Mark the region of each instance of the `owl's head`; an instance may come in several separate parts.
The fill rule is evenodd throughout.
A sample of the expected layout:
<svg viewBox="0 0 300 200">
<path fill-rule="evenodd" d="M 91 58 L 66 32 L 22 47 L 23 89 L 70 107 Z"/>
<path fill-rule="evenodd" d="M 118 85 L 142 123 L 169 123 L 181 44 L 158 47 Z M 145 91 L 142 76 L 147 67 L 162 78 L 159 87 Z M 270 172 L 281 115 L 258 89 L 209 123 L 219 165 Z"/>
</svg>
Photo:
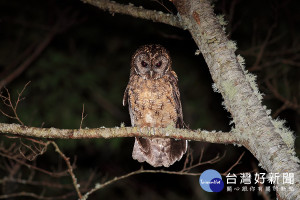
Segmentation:
<svg viewBox="0 0 300 200">
<path fill-rule="evenodd" d="M 171 59 L 169 53 L 163 46 L 156 44 L 152 44 L 148 45 L 145 45 L 136 50 L 136 51 L 132 57 L 131 66 L 131 75 L 136 74 L 144 78 L 145 79 L 158 79 L 164 76 L 167 72 L 171 70 Z"/>
</svg>

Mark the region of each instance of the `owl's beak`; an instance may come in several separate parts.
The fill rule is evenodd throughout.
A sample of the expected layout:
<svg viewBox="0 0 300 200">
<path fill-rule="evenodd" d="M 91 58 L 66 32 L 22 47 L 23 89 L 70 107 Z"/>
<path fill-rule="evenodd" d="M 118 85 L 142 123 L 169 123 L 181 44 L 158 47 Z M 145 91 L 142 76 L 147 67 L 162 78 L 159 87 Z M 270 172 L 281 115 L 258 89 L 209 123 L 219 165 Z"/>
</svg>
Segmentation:
<svg viewBox="0 0 300 200">
<path fill-rule="evenodd" d="M 150 75 L 151 79 L 153 75 L 153 71 L 151 70 L 150 70 Z"/>
</svg>

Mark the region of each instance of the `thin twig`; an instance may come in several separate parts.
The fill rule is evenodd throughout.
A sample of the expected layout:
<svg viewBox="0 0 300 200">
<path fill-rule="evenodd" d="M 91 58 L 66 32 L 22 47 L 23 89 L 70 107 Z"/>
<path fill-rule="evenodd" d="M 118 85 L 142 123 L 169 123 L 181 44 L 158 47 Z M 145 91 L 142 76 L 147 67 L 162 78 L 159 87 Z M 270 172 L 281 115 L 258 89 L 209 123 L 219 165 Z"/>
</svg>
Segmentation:
<svg viewBox="0 0 300 200">
<path fill-rule="evenodd" d="M 91 190 L 84 194 L 82 200 L 85 199 L 87 199 L 89 195 L 95 192 L 100 189 L 104 188 L 104 187 L 113 183 L 129 177 L 135 175 L 145 173 L 160 173 L 164 174 L 181 175 L 195 176 L 199 176 L 203 173 L 194 173 L 183 171 L 177 171 L 159 170 L 144 170 L 142 167 L 141 169 L 131 172 L 122 176 L 116 177 L 112 179 L 101 184 L 102 183 L 96 183 L 94 187 Z M 216 159 L 214 157 L 211 162 L 207 161 L 206 164 L 215 162 Z M 241 155 L 239 159 L 234 165 L 234 166 L 237 165 L 237 164 L 242 156 Z M 220 175 L 225 176 L 228 174 L 223 173 Z"/>
<path fill-rule="evenodd" d="M 169 10 L 171 9 L 169 9 L 164 5 L 162 1 L 156 0 L 152 0 L 155 2 L 156 2 L 166 9 L 170 14 L 174 14 Z"/>
<path fill-rule="evenodd" d="M 300 108 L 300 105 L 298 104 L 296 98 L 293 102 L 288 99 L 280 94 L 276 87 L 272 85 L 270 81 L 267 79 L 265 82 L 268 88 L 272 93 L 275 98 L 284 103 L 283 104 L 283 105 L 274 112 L 272 116 L 273 118 L 277 117 L 280 113 L 281 112 L 286 109 L 289 108 L 296 110 Z"/>
<path fill-rule="evenodd" d="M 269 29 L 266 37 L 262 45 L 261 46 L 259 53 L 257 55 L 256 60 L 252 67 L 248 69 L 250 70 L 248 71 L 252 71 L 260 69 L 259 68 L 259 64 L 261 61 L 263 57 L 264 51 L 265 53 L 265 49 L 267 46 L 269 41 L 275 27 L 276 27 L 277 23 L 276 19 L 275 21 Z"/>
<path fill-rule="evenodd" d="M 6 87 L 5 89 L 7 94 L 7 97 L 1 94 L 0 95 L 1 98 L 4 104 L 11 109 L 14 114 L 14 116 L 8 114 L 1 110 L 0 111 L 3 115 L 9 118 L 17 120 L 21 125 L 25 125 L 24 124 L 20 119 L 17 113 L 17 109 L 20 102 L 26 98 L 22 97 L 23 93 L 28 85 L 30 84 L 30 80 L 29 82 L 25 84 L 25 85 L 20 93 L 18 93 L 18 97 L 14 105 L 13 105 L 10 92 L 9 91 Z"/>
<path fill-rule="evenodd" d="M 0 89 L 9 83 L 17 77 L 28 67 L 37 59 L 50 43 L 55 35 L 56 33 L 56 28 L 53 28 L 47 35 L 46 37 L 43 37 L 43 39 L 30 56 L 27 57 L 25 61 L 18 66 L 11 74 L 4 79 L 0 81 Z"/>
<path fill-rule="evenodd" d="M 189 165 L 191 166 L 184 168 L 186 169 L 180 170 L 183 172 L 187 172 L 199 166 L 207 164 L 213 164 L 218 162 L 224 158 L 226 154 L 226 151 L 220 158 L 219 153 L 217 156 L 210 160 L 203 162 L 199 162 L 193 165 Z"/>
<path fill-rule="evenodd" d="M 25 52 L 20 53 L 17 58 L 14 58 L 14 60 L 9 65 L 5 67 L 6 70 L 0 73 L 0 79 L 4 79 L 2 78 L 5 77 L 10 73 L 8 72 L 12 70 L 11 69 L 15 68 L 20 62 L 31 54 L 33 50 L 36 45 L 36 43 L 33 43 L 29 45 L 24 51 Z"/>
<path fill-rule="evenodd" d="M 46 181 L 37 181 L 27 180 L 19 178 L 9 177 L 11 178 L 5 178 L 1 180 L 0 181 L 1 185 L 4 182 L 9 182 L 22 184 L 27 185 L 41 186 L 46 187 L 62 189 L 69 189 L 73 188 L 73 185 L 69 184 L 54 183 Z"/>
<path fill-rule="evenodd" d="M 72 179 L 73 184 L 79 198 L 80 200 L 82 197 L 82 195 L 79 189 L 80 185 L 77 182 L 77 178 L 76 178 L 74 173 L 73 172 L 73 168 L 68 157 L 66 157 L 64 153 L 61 152 L 63 151 L 61 151 L 56 143 L 52 141 L 51 144 L 55 147 L 55 151 L 62 157 L 67 165 L 68 171 Z"/>
<path fill-rule="evenodd" d="M 84 103 L 83 106 L 81 117 L 80 128 L 81 130 L 82 128 L 83 120 L 88 116 L 86 115 L 88 114 L 84 115 Z"/>
<path fill-rule="evenodd" d="M 258 191 L 262 196 L 264 200 L 270 200 L 270 197 L 266 191 L 264 187 L 264 183 L 263 185 L 259 180 L 258 183 L 259 187 L 263 188 L 262 189 L 261 192 L 259 189 Z M 259 173 L 259 168 L 258 170 L 257 164 L 252 161 L 251 164 L 254 170 L 254 172 Z"/>
<path fill-rule="evenodd" d="M 245 152 L 243 152 L 235 163 L 225 172 L 222 174 L 227 174 L 237 165 L 238 165 L 243 156 L 244 156 Z"/>
<path fill-rule="evenodd" d="M 27 163 L 19 159 L 14 157 L 0 152 L 0 156 L 8 158 L 8 159 L 16 161 L 16 162 L 29 168 L 29 169 L 33 169 L 43 173 L 49 175 L 53 177 L 61 177 L 66 175 L 67 173 L 67 171 L 57 172 L 51 172 L 49 171 L 35 166 Z"/>
<path fill-rule="evenodd" d="M 51 200 L 62 199 L 66 199 L 70 197 L 71 195 L 72 197 L 74 193 L 69 193 L 64 195 L 53 197 L 45 197 L 41 195 L 38 195 L 34 193 L 26 192 L 18 192 L 20 193 L 16 193 L 0 195 L 0 199 L 7 199 L 17 197 L 31 197 L 36 199 L 45 200 Z"/>
<path fill-rule="evenodd" d="M 139 169 L 141 170 L 134 171 L 130 173 L 126 174 L 122 176 L 116 177 L 102 184 L 98 183 L 94 186 L 94 188 L 89 191 L 85 194 L 84 194 L 82 199 L 87 199 L 88 196 L 98 190 L 117 181 L 127 178 L 134 175 L 145 173 L 161 173 L 166 174 L 181 175 L 198 176 L 202 174 L 200 173 L 193 173 L 172 171 L 160 170 L 149 170 Z"/>
<path fill-rule="evenodd" d="M 189 159 L 189 158 L 191 155 L 190 156 L 191 152 L 191 148 L 189 147 L 186 154 L 186 158 L 184 164 L 183 169 L 185 169 L 188 163 Z"/>
<path fill-rule="evenodd" d="M 204 146 L 203 148 L 202 146 L 200 155 L 199 160 L 199 164 L 201 162 L 203 157 L 204 151 Z"/>
</svg>

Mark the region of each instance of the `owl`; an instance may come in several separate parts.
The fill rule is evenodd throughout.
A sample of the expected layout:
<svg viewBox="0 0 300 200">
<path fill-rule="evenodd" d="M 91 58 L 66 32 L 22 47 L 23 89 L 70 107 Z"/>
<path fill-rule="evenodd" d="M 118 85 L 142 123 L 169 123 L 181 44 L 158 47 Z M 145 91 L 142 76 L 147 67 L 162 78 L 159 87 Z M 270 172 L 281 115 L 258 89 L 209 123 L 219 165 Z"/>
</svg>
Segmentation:
<svg viewBox="0 0 300 200">
<path fill-rule="evenodd" d="M 129 82 L 124 93 L 123 106 L 124 106 L 128 103 L 129 110 L 132 126 L 143 128 L 146 127 L 162 127 L 173 126 L 179 128 L 183 128 L 184 124 L 179 90 L 177 84 L 178 79 L 176 73 L 171 69 L 172 62 L 169 53 L 163 46 L 156 44 L 141 46 L 132 56 Z M 155 167 L 163 166 L 168 167 L 176 161 L 180 160 L 187 149 L 187 140 L 177 140 L 169 138 L 151 138 L 137 137 L 136 136 L 132 154 L 132 158 L 140 162 L 146 162 Z"/>
</svg>

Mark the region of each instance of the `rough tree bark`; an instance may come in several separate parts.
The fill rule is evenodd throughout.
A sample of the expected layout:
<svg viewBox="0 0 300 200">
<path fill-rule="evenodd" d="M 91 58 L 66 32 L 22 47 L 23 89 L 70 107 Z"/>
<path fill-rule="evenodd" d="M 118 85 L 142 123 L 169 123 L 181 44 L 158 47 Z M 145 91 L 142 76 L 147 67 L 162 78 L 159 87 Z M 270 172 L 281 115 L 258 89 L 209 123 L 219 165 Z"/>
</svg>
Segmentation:
<svg viewBox="0 0 300 200">
<path fill-rule="evenodd" d="M 236 138 L 237 133 L 234 132 L 208 131 L 197 129 L 199 130 L 178 129 L 171 126 L 164 128 L 148 128 L 126 127 L 105 128 L 105 127 L 90 129 L 86 128 L 82 129 L 66 129 L 46 128 L 28 127 L 23 125 L 15 124 L 10 124 L 0 123 L 0 133 L 6 133 L 30 137 L 47 138 L 73 139 L 94 138 L 105 138 L 130 137 L 135 137 L 139 136 L 148 137 L 174 138 L 179 139 L 184 139 L 196 141 L 201 141 L 214 143 L 231 144 L 239 144 L 237 136 Z"/>
<path fill-rule="evenodd" d="M 299 159 L 295 156 L 294 145 L 294 134 L 284 127 L 282 121 L 274 120 L 270 117 L 270 113 L 261 102 L 262 97 L 258 90 L 255 81 L 255 77 L 244 69 L 243 62 L 243 58 L 235 54 L 236 47 L 234 42 L 228 40 L 222 27 L 225 23 L 218 17 L 214 13 L 209 1 L 207 0 L 172 0 L 178 12 L 177 16 L 144 9 L 140 7 L 136 7 L 132 5 L 123 5 L 107 0 L 85 0 L 83 1 L 113 13 L 120 13 L 164 23 L 184 29 L 189 31 L 204 57 L 209 69 L 214 82 L 213 88 L 223 96 L 225 108 L 231 113 L 235 127 L 228 133 L 200 131 L 181 130 L 169 129 L 155 129 L 155 136 L 179 138 L 219 143 L 233 143 L 243 145 L 258 159 L 260 166 L 270 173 L 294 173 L 294 191 L 284 190 L 276 190 L 281 199 L 300 199 L 300 172 Z M 0 124 L 0 132 L 38 137 L 59 138 L 80 138 L 103 137 L 107 138 L 114 137 L 130 137 L 138 135 L 149 136 L 153 136 L 154 131 L 142 130 L 135 128 L 124 127 L 107 129 L 108 128 L 92 129 L 62 130 L 52 128 L 48 129 L 42 129 L 10 124 Z M 278 188 L 291 186 L 283 183 L 282 176 L 276 185 Z"/>
<path fill-rule="evenodd" d="M 241 144 L 247 148 L 258 160 L 260 164 L 266 171 L 281 174 L 285 172 L 295 173 L 295 191 L 287 191 L 277 190 L 277 192 L 282 199 L 300 199 L 300 172 L 299 161 L 291 151 L 290 143 L 284 141 L 284 137 L 290 137 L 288 132 L 284 132 L 285 130 L 275 127 L 276 123 L 270 117 L 268 112 L 261 102 L 261 96 L 254 81 L 248 73 L 244 69 L 241 63 L 235 53 L 236 48 L 234 43 L 228 40 L 223 30 L 219 20 L 214 13 L 209 1 L 205 0 L 173 0 L 174 3 L 182 19 L 182 24 L 189 31 L 204 57 L 213 79 L 215 89 L 221 93 L 224 99 L 224 104 L 227 110 L 231 113 L 235 127 L 235 131 L 242 133 L 239 138 Z M 289 186 L 280 180 L 277 185 L 280 188 Z"/>
</svg>

